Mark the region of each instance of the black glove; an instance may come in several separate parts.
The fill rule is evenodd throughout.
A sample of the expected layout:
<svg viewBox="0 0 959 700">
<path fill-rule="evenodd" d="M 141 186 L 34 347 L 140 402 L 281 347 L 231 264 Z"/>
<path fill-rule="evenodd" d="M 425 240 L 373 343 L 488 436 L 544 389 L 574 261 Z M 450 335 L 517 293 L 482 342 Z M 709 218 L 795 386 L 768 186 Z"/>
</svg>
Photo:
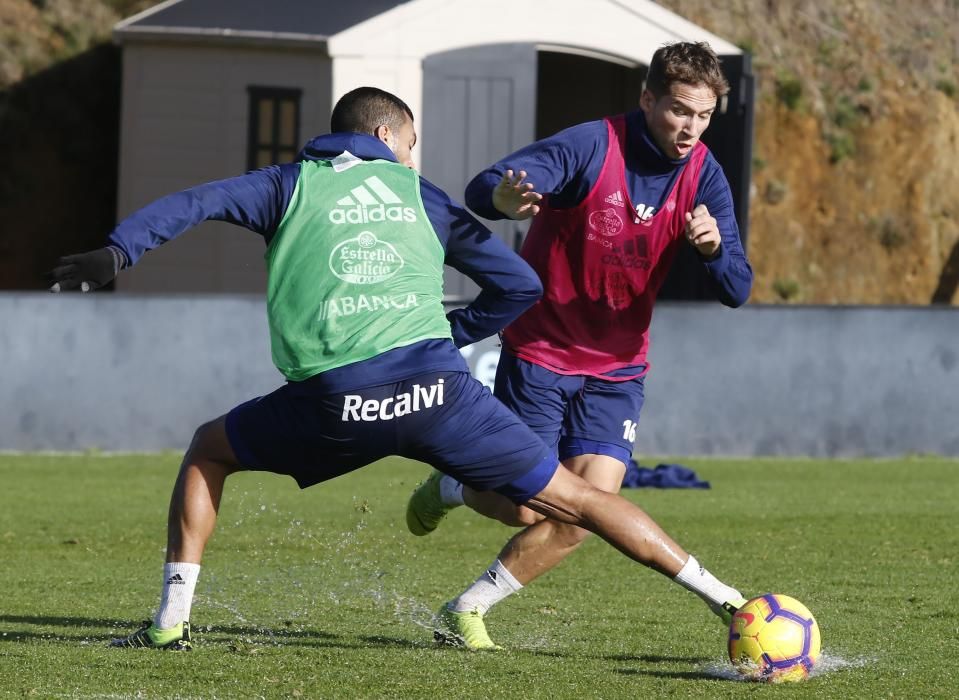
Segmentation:
<svg viewBox="0 0 959 700">
<path fill-rule="evenodd" d="M 51 292 L 57 292 L 78 289 L 84 293 L 101 287 L 113 280 L 126 261 L 125 257 L 119 249 L 109 246 L 89 252 L 61 257 L 47 276 Z"/>
</svg>

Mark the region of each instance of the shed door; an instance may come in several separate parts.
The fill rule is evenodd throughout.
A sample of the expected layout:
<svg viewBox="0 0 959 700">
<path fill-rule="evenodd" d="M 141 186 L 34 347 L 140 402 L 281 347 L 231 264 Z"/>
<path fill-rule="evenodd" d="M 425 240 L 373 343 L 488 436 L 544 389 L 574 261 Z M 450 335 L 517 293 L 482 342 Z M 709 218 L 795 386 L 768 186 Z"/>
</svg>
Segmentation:
<svg viewBox="0 0 959 700">
<path fill-rule="evenodd" d="M 480 171 L 509 153 L 532 142 L 535 136 L 537 54 L 534 44 L 482 46 L 430 55 L 423 62 L 423 112 L 421 132 L 421 171 L 425 177 L 446 191 L 453 200 L 461 202 L 466 184 Z M 448 300 L 471 301 L 479 288 L 470 280 L 454 270 L 446 268 L 445 289 Z M 484 222 L 511 247 L 516 247 L 528 224 L 508 221 Z"/>
</svg>

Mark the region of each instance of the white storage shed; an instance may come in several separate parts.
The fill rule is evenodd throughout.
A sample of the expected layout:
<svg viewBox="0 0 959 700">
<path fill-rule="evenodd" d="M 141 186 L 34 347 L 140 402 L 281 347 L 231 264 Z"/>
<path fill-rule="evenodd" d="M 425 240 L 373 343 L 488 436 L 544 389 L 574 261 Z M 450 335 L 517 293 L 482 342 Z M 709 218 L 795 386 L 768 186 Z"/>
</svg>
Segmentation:
<svg viewBox="0 0 959 700">
<path fill-rule="evenodd" d="M 116 25 L 113 36 L 123 50 L 122 105 L 118 205 L 119 218 L 160 196 L 205 181 L 228 177 L 268 163 L 289 161 L 308 138 L 328 131 L 330 110 L 339 96 L 359 85 L 373 85 L 400 95 L 414 110 L 420 142 L 414 155 L 423 174 L 459 200 L 471 175 L 514 149 L 574 123 L 636 108 L 645 68 L 657 46 L 676 40 L 707 41 L 721 55 L 733 88 L 724 113 L 713 119 L 711 146 L 726 169 L 745 223 L 752 121 L 752 83 L 748 59 L 737 47 L 648 0 L 351 0 L 169 0 Z M 228 224 L 210 223 L 151 253 L 116 282 L 122 292 L 257 292 L 265 289 L 262 239 Z M 471 282 L 450 270 L 446 290 L 451 300 L 467 300 L 476 292 Z M 504 221 L 491 227 L 512 245 L 521 241 L 522 227 Z"/>
</svg>

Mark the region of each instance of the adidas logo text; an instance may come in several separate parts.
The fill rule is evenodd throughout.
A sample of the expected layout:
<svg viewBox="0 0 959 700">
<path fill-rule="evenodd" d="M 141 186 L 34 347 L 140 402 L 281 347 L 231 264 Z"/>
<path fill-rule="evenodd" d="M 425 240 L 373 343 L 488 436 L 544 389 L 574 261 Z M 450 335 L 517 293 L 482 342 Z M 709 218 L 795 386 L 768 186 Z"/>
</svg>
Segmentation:
<svg viewBox="0 0 959 700">
<path fill-rule="evenodd" d="M 181 575 L 177 573 L 172 576 L 165 582 L 169 585 L 184 585 L 185 583 Z"/>
<path fill-rule="evenodd" d="M 402 206 L 402 201 L 377 175 L 364 179 L 364 184 L 350 189 L 350 195 L 337 200 L 338 207 L 330 210 L 328 219 L 335 224 L 361 224 L 381 222 L 417 222 L 417 214 L 413 208 Z"/>
<path fill-rule="evenodd" d="M 614 193 L 606 196 L 604 200 L 607 203 L 622 207 L 625 207 L 625 203 L 621 191 L 617 191 Z"/>
</svg>

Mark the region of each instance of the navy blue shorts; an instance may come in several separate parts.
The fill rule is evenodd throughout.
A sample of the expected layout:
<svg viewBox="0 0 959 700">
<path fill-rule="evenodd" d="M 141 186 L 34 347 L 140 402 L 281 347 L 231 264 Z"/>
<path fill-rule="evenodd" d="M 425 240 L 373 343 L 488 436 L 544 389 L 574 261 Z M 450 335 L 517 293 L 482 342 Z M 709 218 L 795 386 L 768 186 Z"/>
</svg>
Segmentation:
<svg viewBox="0 0 959 700">
<path fill-rule="evenodd" d="M 291 475 L 302 488 L 339 476 L 393 454 L 424 462 L 477 490 L 494 490 L 521 504 L 544 489 L 556 470 L 556 458 L 537 436 L 489 393 L 488 389 L 466 372 L 433 372 L 395 383 L 335 393 L 321 393 L 308 381 L 290 382 L 270 394 L 239 405 L 226 414 L 226 431 L 235 455 L 244 468 Z"/>
<path fill-rule="evenodd" d="M 627 465 L 632 455 L 635 433 L 644 400 L 644 377 L 617 382 L 584 375 L 563 375 L 516 357 L 504 349 L 497 368 L 494 393 L 505 405 L 525 422 L 562 460 L 585 454 L 609 455 Z"/>
</svg>

